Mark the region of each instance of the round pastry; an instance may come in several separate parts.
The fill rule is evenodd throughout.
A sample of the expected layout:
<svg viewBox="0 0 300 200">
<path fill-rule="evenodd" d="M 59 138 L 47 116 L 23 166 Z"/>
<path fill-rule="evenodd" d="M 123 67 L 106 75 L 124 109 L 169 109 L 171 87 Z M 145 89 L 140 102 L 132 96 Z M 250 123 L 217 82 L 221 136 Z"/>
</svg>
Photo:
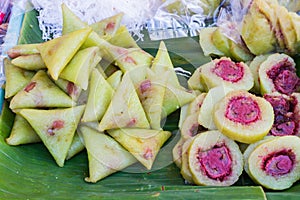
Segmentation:
<svg viewBox="0 0 300 200">
<path fill-rule="evenodd" d="M 198 113 L 194 113 L 194 114 L 189 115 L 184 121 L 182 125 L 181 132 L 181 137 L 186 140 L 187 139 L 191 138 L 202 132 L 207 130 L 207 129 L 198 123 Z"/>
<path fill-rule="evenodd" d="M 210 89 L 214 87 L 222 85 L 226 87 L 230 87 L 234 89 L 238 89 L 249 90 L 254 86 L 254 80 L 252 74 L 249 68 L 245 63 L 241 62 L 233 62 L 230 58 L 222 57 L 222 58 L 214 60 L 202 66 L 201 67 L 201 73 L 200 77 L 203 83 Z"/>
<path fill-rule="evenodd" d="M 244 143 L 253 143 L 261 139 L 266 136 L 272 127 L 274 119 L 274 114 L 273 109 L 270 103 L 263 98 L 254 95 L 246 91 L 240 90 L 236 90 L 231 92 L 230 92 L 221 100 L 215 105 L 213 114 L 214 122 L 220 132 L 232 139 Z"/>
<path fill-rule="evenodd" d="M 253 92 L 257 94 L 260 94 L 260 83 L 258 73 L 260 65 L 267 59 L 269 55 L 268 54 L 266 55 L 261 55 L 257 56 L 250 62 L 249 67 L 252 73 L 254 80 L 254 85 L 252 89 L 250 90 Z"/>
<path fill-rule="evenodd" d="M 192 138 L 191 138 L 187 140 L 186 139 L 182 146 L 182 149 L 181 168 L 180 172 L 182 176 L 187 184 L 192 184 L 194 183 L 192 175 L 189 167 L 188 154 L 188 150 L 192 141 Z"/>
<path fill-rule="evenodd" d="M 199 185 L 222 186 L 229 186 L 235 183 L 239 178 L 242 173 L 243 167 L 243 158 L 238 146 L 234 141 L 225 136 L 218 131 L 214 130 L 204 132 L 195 136 L 190 145 L 188 154 L 188 158 L 189 168 L 193 178 L 194 182 Z"/>
<path fill-rule="evenodd" d="M 261 94 L 271 93 L 276 91 L 280 93 L 287 94 L 291 94 L 300 90 L 300 79 L 296 73 L 296 69 L 294 60 L 289 56 L 285 54 L 276 53 L 271 55 L 260 65 L 259 72 L 259 78 L 260 82 Z"/>
<path fill-rule="evenodd" d="M 263 144 L 263 143 L 271 140 L 277 138 L 274 136 L 267 136 L 263 138 L 263 139 L 251 144 L 247 146 L 246 150 L 243 152 L 244 164 L 244 169 L 247 174 L 251 177 L 251 175 L 249 169 L 248 159 L 250 155 L 255 148 L 261 144 Z"/>
<path fill-rule="evenodd" d="M 277 137 L 274 139 L 268 140 L 257 146 L 250 154 L 246 162 L 248 162 L 250 177 L 252 177 L 254 181 L 263 186 L 270 189 L 277 190 L 282 190 L 291 187 L 293 183 L 300 179 L 300 138 L 296 136 L 283 136 L 281 137 Z"/>
<path fill-rule="evenodd" d="M 177 167 L 180 168 L 181 168 L 182 162 L 182 145 L 183 145 L 185 140 L 182 138 L 181 137 L 173 148 L 172 152 L 173 160 Z"/>
<path fill-rule="evenodd" d="M 270 102 L 273 108 L 275 116 L 273 126 L 269 133 L 271 135 L 277 136 L 292 135 L 299 135 L 300 133 L 300 93 L 294 93 L 291 95 L 287 95 L 281 94 L 277 92 L 276 92 L 269 94 L 265 94 L 264 97 L 268 102 Z"/>
</svg>

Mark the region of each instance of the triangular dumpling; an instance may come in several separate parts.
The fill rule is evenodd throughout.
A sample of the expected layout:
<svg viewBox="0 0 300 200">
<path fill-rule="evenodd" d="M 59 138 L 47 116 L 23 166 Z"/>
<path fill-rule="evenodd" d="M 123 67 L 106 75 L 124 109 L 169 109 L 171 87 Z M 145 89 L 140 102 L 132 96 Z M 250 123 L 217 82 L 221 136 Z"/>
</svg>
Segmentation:
<svg viewBox="0 0 300 200">
<path fill-rule="evenodd" d="M 174 68 L 171 60 L 167 49 L 164 42 L 162 41 L 161 40 L 158 51 L 153 61 L 151 68 L 156 74 L 162 74 L 167 71 L 170 71 L 168 77 L 169 75 L 169 84 L 170 84 L 177 87 L 178 86 L 180 85 L 178 78 L 174 70 Z"/>
<path fill-rule="evenodd" d="M 169 73 L 159 74 L 154 73 L 153 71 L 148 68 L 147 79 L 143 81 L 142 81 L 137 89 L 137 92 L 148 119 L 151 128 L 157 130 L 161 129 L 161 123 L 162 111 L 164 96 L 166 88 L 165 86 L 168 78 L 169 78 Z"/>
<path fill-rule="evenodd" d="M 190 92 L 183 87 L 182 86 L 176 87 L 173 86 L 169 84 L 166 87 L 166 89 L 163 104 L 163 117 L 165 117 L 181 107 L 182 106 L 192 101 L 196 96 L 194 93 Z"/>
<path fill-rule="evenodd" d="M 117 70 L 106 79 L 107 81 L 111 86 L 115 91 L 119 85 L 121 81 L 122 77 L 123 74 L 121 70 Z"/>
<path fill-rule="evenodd" d="M 108 108 L 99 124 L 99 130 L 102 131 L 110 129 L 129 127 L 145 128 L 149 128 L 149 123 L 133 84 L 130 78 L 129 74 L 126 73 L 123 78 L 112 99 Z"/>
<path fill-rule="evenodd" d="M 85 126 L 81 126 L 80 131 L 84 141 L 87 151 L 89 163 L 89 177 L 85 178 L 85 181 L 94 183 L 107 176 L 111 174 L 121 170 L 131 165 L 137 161 L 131 154 L 127 151 L 117 142 L 109 136 L 95 130 L 91 128 Z"/>
<path fill-rule="evenodd" d="M 62 109 L 45 110 L 31 109 L 24 109 L 20 110 L 20 114 L 27 120 L 39 136 L 55 160 L 58 166 L 62 167 L 66 158 L 69 149 L 73 139 L 74 134 L 78 125 L 80 119 L 83 113 L 85 106 L 83 105 L 70 108 Z"/>
<path fill-rule="evenodd" d="M 25 86 L 29 83 L 31 79 L 34 75 L 34 72 L 27 71 L 18 67 L 13 65 L 8 58 L 4 59 L 4 67 L 6 80 L 5 89 L 5 98 L 9 98 L 13 96 L 18 92 Z"/>
<path fill-rule="evenodd" d="M 6 142 L 10 145 L 16 145 L 32 143 L 40 142 L 41 140 L 39 137 L 27 121 L 21 116 L 17 114 L 15 117 L 14 123 L 9 137 L 7 139 L 6 137 Z"/>
<path fill-rule="evenodd" d="M 62 35 L 65 35 L 74 31 L 85 28 L 89 27 L 87 23 L 82 21 L 78 16 L 73 13 L 71 9 L 67 7 L 68 6 L 64 3 L 61 4 L 63 22 L 62 33 Z"/>
<path fill-rule="evenodd" d="M 107 18 L 101 20 L 90 25 L 94 32 L 95 31 L 99 36 L 103 37 L 112 36 L 115 34 L 119 27 L 124 14 L 125 13 L 121 12 L 117 14 Z"/>
<path fill-rule="evenodd" d="M 84 49 L 77 52 L 72 59 L 63 70 L 60 74 L 59 77 L 70 81 L 74 83 L 83 89 L 86 90 L 88 86 L 89 78 L 91 72 L 93 68 L 97 67 L 96 66 L 100 61 L 101 60 L 99 48 L 97 47 L 90 47 L 85 49 Z"/>
<path fill-rule="evenodd" d="M 148 71 L 149 68 L 145 66 L 141 67 L 139 67 L 129 71 L 130 72 L 127 72 L 129 75 L 135 88 L 137 89 L 139 88 L 141 83 L 147 79 L 147 75 Z"/>
<path fill-rule="evenodd" d="M 88 28 L 89 26 L 88 24 L 84 22 L 78 17 L 63 3 L 61 6 L 62 10 L 63 23 L 62 32 L 63 35 L 67 34 L 71 32 L 79 30 L 84 28 Z M 97 46 L 100 41 L 101 43 L 102 39 L 101 38 L 96 32 L 92 31 L 89 35 L 86 40 L 83 44 L 82 47 L 86 48 L 88 47 Z"/>
<path fill-rule="evenodd" d="M 10 108 L 13 109 L 22 108 L 45 107 L 72 107 L 75 103 L 71 98 L 52 82 L 48 76 L 45 71 L 39 70 L 36 74 L 27 85 L 24 89 L 18 92 L 12 99 L 10 103 Z"/>
<path fill-rule="evenodd" d="M 71 159 L 73 157 L 77 154 L 84 150 L 85 148 L 82 138 L 79 136 L 77 131 L 76 131 L 73 138 L 72 142 L 68 151 L 68 153 L 66 159 L 67 160 Z"/>
<path fill-rule="evenodd" d="M 45 64 L 40 55 L 41 54 L 31 54 L 29 55 L 22 55 L 17 57 L 13 59 L 12 59 L 11 63 L 23 69 L 30 70 L 38 70 L 46 68 Z"/>
<path fill-rule="evenodd" d="M 131 35 L 126 26 L 124 25 L 123 25 L 119 27 L 119 28 L 116 32 L 116 33 L 107 41 L 114 45 L 126 48 L 139 48 L 139 47 L 134 39 Z"/>
<path fill-rule="evenodd" d="M 84 42 L 90 33 L 91 32 L 91 28 L 85 28 L 87 29 L 82 29 L 72 32 L 69 33 L 60 37 L 50 40 L 41 44 L 41 45 L 37 47 L 48 69 L 51 76 L 54 80 L 57 80 L 59 75 L 76 53 Z"/>
<path fill-rule="evenodd" d="M 100 49 L 104 51 L 105 53 L 102 57 L 108 60 L 114 61 L 115 63 L 124 73 L 133 69 L 137 67 L 141 67 L 143 66 L 150 67 L 151 64 L 153 59 L 153 56 L 143 50 L 139 48 L 125 48 L 113 45 L 108 42 L 104 40 L 99 45 Z"/>
<path fill-rule="evenodd" d="M 16 45 L 11 48 L 7 51 L 7 55 L 12 59 L 16 58 L 20 56 L 26 55 L 39 54 L 38 45 L 39 47 L 40 43 L 33 43 L 29 44 L 22 44 Z"/>
<path fill-rule="evenodd" d="M 83 88 L 81 88 L 72 82 L 61 78 L 56 79 L 58 80 L 54 80 L 55 84 L 66 93 L 75 101 L 77 101 L 81 93 L 82 89 Z"/>
<path fill-rule="evenodd" d="M 97 121 L 101 120 L 111 101 L 114 91 L 112 87 L 110 85 L 104 78 L 97 69 L 93 69 L 92 73 L 91 74 L 89 90 L 88 98 L 85 111 L 82 120 L 84 122 L 88 122 Z"/>
<path fill-rule="evenodd" d="M 109 130 L 108 133 L 116 140 L 135 157 L 140 162 L 149 170 L 151 169 L 157 155 L 159 151 L 162 146 L 172 134 L 168 131 L 157 130 L 145 129 L 130 129 L 121 129 Z"/>
</svg>

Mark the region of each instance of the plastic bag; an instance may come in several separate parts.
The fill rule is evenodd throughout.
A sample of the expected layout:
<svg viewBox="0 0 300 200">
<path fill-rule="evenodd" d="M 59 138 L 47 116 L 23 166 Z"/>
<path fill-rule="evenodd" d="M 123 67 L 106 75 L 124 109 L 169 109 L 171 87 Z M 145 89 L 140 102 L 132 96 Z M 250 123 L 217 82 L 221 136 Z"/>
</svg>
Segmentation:
<svg viewBox="0 0 300 200">
<path fill-rule="evenodd" d="M 204 27 L 215 25 L 217 13 L 221 4 L 226 1 L 218 0 L 211 0 L 207 1 L 197 0 L 165 0 L 158 8 L 153 18 L 149 19 L 146 25 L 146 27 L 149 33 L 150 39 L 156 40 L 181 37 L 194 36 L 198 35 L 198 30 Z"/>
</svg>

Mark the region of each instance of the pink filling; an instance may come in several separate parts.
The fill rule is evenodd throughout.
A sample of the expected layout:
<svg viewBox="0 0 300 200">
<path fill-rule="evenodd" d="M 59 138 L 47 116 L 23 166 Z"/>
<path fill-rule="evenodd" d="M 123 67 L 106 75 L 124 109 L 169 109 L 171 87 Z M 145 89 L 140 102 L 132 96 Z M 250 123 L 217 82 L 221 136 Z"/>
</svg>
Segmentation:
<svg viewBox="0 0 300 200">
<path fill-rule="evenodd" d="M 152 149 L 148 148 L 145 150 L 145 154 L 144 152 L 143 157 L 147 160 L 152 159 L 153 158 L 153 154 Z"/>
<path fill-rule="evenodd" d="M 284 150 L 267 155 L 264 159 L 261 167 L 268 175 L 275 176 L 279 176 L 284 175 L 288 173 L 293 169 L 295 161 L 295 154 L 290 150 L 285 150 L 284 148 Z"/>
<path fill-rule="evenodd" d="M 151 81 L 147 79 L 148 80 L 146 80 L 141 83 L 139 88 L 141 93 L 143 93 L 147 91 L 151 86 Z"/>
<path fill-rule="evenodd" d="M 64 127 L 64 121 L 62 120 L 57 120 L 53 122 L 50 128 L 48 128 L 47 132 L 50 136 L 54 136 L 55 134 L 55 130 L 59 130 Z"/>
<path fill-rule="evenodd" d="M 231 83 L 237 82 L 243 78 L 244 74 L 244 69 L 240 63 L 235 63 L 229 60 L 220 60 L 215 66 L 212 70 L 216 75 L 220 77 L 224 80 L 226 81 L 233 82 Z"/>
<path fill-rule="evenodd" d="M 109 22 L 106 26 L 105 31 L 113 31 L 115 27 L 115 23 L 113 22 Z"/>
<path fill-rule="evenodd" d="M 288 60 L 285 60 L 280 62 L 271 68 L 267 73 L 268 77 L 272 80 L 275 87 L 276 91 L 280 92 L 284 94 L 290 94 L 296 91 L 300 86 L 300 79 L 296 74 L 296 69 L 294 68 L 292 63 L 288 62 Z"/>
<path fill-rule="evenodd" d="M 29 92 L 33 89 L 34 89 L 37 83 L 34 81 L 32 82 L 30 82 L 24 89 L 25 92 Z"/>
<path fill-rule="evenodd" d="M 77 86 L 72 82 L 68 82 L 67 87 L 67 92 L 70 96 L 74 96 L 78 95 L 79 91 Z"/>
<path fill-rule="evenodd" d="M 127 56 L 124 58 L 124 62 L 136 65 L 137 63 L 135 59 L 129 56 Z"/>
<path fill-rule="evenodd" d="M 207 151 L 203 152 L 199 152 L 199 158 L 198 158 L 202 169 L 209 178 L 217 180 L 222 181 L 228 176 L 231 175 L 231 170 L 232 162 L 229 150 L 225 145 L 221 145 L 223 146 L 215 146 L 211 149 Z"/>
<path fill-rule="evenodd" d="M 227 106 L 225 114 L 225 117 L 232 121 L 246 125 L 256 121 L 260 119 L 261 113 L 260 109 L 256 101 L 254 101 L 251 97 L 247 97 L 239 96 L 240 97 L 235 97 L 230 100 Z"/>
<path fill-rule="evenodd" d="M 290 135 L 294 135 L 297 133 L 298 125 L 296 122 L 297 119 L 295 117 L 294 111 L 297 103 L 294 97 L 285 98 L 284 96 L 277 95 L 279 96 L 269 95 L 265 95 L 264 98 L 271 103 L 272 106 L 275 114 L 275 117 L 273 126 L 270 132 L 271 135 L 277 136 Z"/>
</svg>

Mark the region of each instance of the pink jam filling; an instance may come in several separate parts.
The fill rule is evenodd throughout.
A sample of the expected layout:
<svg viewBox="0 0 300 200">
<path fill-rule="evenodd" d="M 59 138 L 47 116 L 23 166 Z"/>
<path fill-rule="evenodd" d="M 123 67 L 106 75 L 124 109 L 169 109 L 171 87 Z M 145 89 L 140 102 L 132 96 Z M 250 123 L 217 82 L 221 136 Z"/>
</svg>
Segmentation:
<svg viewBox="0 0 300 200">
<path fill-rule="evenodd" d="M 243 78 L 244 74 L 244 69 L 241 64 L 242 63 L 235 63 L 229 60 L 220 60 L 215 66 L 212 70 L 215 74 L 223 79 L 223 80 L 228 81 L 233 83 L 237 82 Z"/>
<path fill-rule="evenodd" d="M 34 89 L 37 83 L 34 81 L 32 82 L 30 82 L 24 89 L 25 92 L 29 92 L 33 89 Z"/>
<path fill-rule="evenodd" d="M 254 101 L 251 97 L 247 97 L 240 96 L 236 97 L 233 97 L 229 102 L 226 109 L 225 116 L 227 118 L 232 121 L 246 125 L 256 121 L 260 119 L 261 113 L 260 109 L 256 101 Z"/>
<path fill-rule="evenodd" d="M 146 80 L 141 83 L 139 88 L 141 93 L 142 93 L 146 92 L 150 87 L 151 89 L 151 85 L 152 85 L 150 80 L 146 79 L 148 80 Z"/>
<path fill-rule="evenodd" d="M 292 63 L 291 63 L 287 60 L 285 60 L 278 63 L 270 69 L 267 73 L 268 77 L 272 80 L 276 90 L 281 93 L 286 94 L 290 94 L 296 91 L 300 86 L 300 78 L 298 77 L 297 76 L 295 68 L 294 68 Z"/>
<path fill-rule="evenodd" d="M 55 120 L 52 124 L 50 128 L 48 128 L 47 132 L 50 136 L 54 136 L 55 135 L 55 131 L 58 130 L 62 129 L 64 126 L 64 121 L 62 120 Z"/>
<path fill-rule="evenodd" d="M 265 95 L 264 98 L 271 103 L 272 106 L 274 111 L 275 117 L 272 129 L 271 128 L 270 134 L 275 136 L 294 135 L 297 133 L 298 125 L 298 123 L 296 123 L 296 118 L 294 112 L 297 103 L 295 99 L 296 98 L 291 97 L 287 98 L 283 96 L 277 95 L 279 96 L 271 95 Z"/>
<path fill-rule="evenodd" d="M 203 152 L 199 152 L 199 158 L 198 158 L 202 169 L 209 178 L 217 180 L 222 181 L 228 176 L 231 175 L 232 170 L 231 165 L 232 167 L 232 161 L 229 150 L 225 145 L 221 145 L 223 146 L 215 146 L 211 149 L 207 151 Z"/>
<path fill-rule="evenodd" d="M 284 175 L 288 173 L 293 169 L 295 161 L 296 156 L 295 155 L 291 150 L 287 150 L 285 149 L 278 152 L 275 152 L 266 156 L 263 161 L 262 164 L 261 168 L 269 175 L 274 176 L 279 176 Z"/>
</svg>

